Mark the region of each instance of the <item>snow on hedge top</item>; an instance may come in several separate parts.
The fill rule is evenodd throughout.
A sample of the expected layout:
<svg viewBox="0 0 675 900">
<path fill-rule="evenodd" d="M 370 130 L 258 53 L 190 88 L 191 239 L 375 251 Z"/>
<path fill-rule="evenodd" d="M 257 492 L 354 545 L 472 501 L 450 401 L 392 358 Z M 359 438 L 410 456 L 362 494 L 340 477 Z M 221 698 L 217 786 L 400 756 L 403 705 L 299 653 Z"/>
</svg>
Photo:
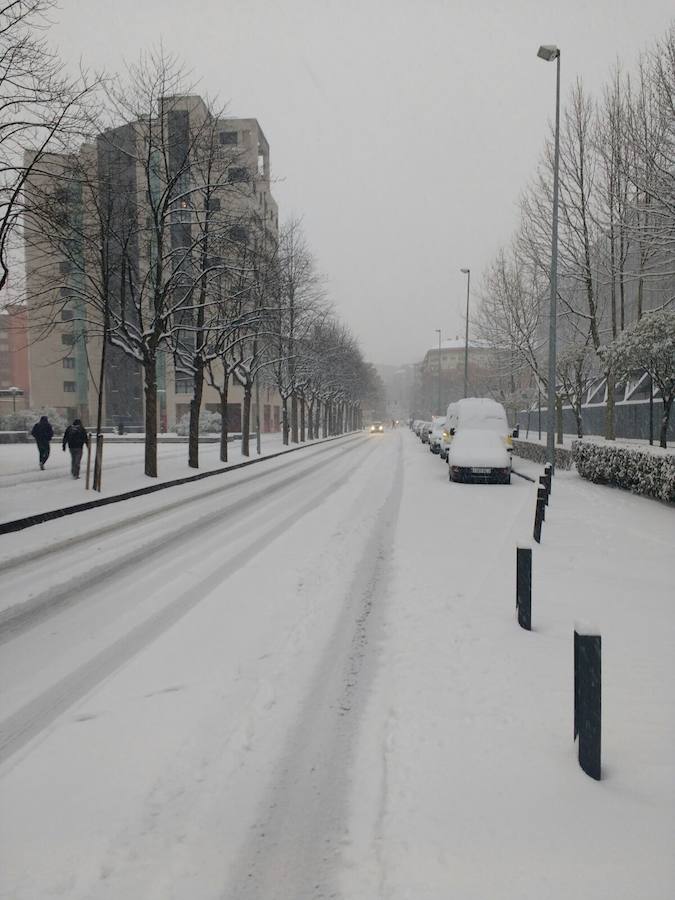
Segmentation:
<svg viewBox="0 0 675 900">
<path fill-rule="evenodd" d="M 603 437 L 599 436 L 586 436 L 582 439 L 576 439 L 572 442 L 591 443 L 596 445 L 610 448 L 623 449 L 642 452 L 657 456 L 671 456 L 675 455 L 675 447 L 663 448 L 655 444 L 651 445 L 646 441 L 636 439 L 634 440 L 627 439 L 607 440 Z"/>
</svg>

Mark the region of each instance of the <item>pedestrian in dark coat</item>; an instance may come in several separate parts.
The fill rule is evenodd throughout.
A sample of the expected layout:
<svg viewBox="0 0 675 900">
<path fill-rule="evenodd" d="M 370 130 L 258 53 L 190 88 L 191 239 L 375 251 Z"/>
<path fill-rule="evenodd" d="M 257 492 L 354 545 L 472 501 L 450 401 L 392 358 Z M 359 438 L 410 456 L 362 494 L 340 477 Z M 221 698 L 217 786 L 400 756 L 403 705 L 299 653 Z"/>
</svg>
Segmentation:
<svg viewBox="0 0 675 900">
<path fill-rule="evenodd" d="M 64 453 L 67 445 L 70 451 L 71 457 L 71 473 L 74 478 L 79 478 L 79 471 L 84 445 L 89 446 L 89 438 L 87 433 L 79 419 L 75 419 L 72 424 L 67 427 L 64 433 L 62 446 Z"/>
<path fill-rule="evenodd" d="M 46 416 L 42 416 L 39 421 L 33 427 L 31 433 L 35 440 L 37 445 L 39 456 L 39 465 L 41 470 L 44 470 L 44 466 L 50 454 L 50 442 L 54 434 L 53 429 Z"/>
</svg>

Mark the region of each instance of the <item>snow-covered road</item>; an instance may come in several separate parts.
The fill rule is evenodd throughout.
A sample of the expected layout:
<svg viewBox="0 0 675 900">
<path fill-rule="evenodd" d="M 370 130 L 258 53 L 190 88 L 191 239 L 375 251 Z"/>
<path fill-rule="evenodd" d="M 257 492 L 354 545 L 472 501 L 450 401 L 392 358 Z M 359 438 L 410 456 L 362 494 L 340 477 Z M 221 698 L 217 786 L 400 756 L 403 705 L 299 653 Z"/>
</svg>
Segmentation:
<svg viewBox="0 0 675 900">
<path fill-rule="evenodd" d="M 535 555 L 534 633 L 526 635 L 513 622 L 515 544 L 531 531 L 534 485 L 516 478 L 511 486 L 449 485 L 446 467 L 405 430 L 378 436 L 353 435 L 229 474 L 41 525 L 0 539 L 0 567 L 4 612 L 0 613 L 0 897 L 15 900 L 62 897 L 68 900 L 309 900 L 386 900 L 631 898 L 649 873 L 650 900 L 666 900 L 674 883 L 666 846 L 672 829 L 673 617 L 663 591 L 671 576 L 660 561 L 670 542 L 671 509 L 557 475 L 543 543 Z M 576 767 L 570 733 L 569 635 L 573 617 L 586 607 L 608 635 L 608 781 L 593 783 Z M 634 642 L 629 579 L 607 574 L 627 556 L 624 529 L 643 566 L 644 640 Z M 590 575 L 579 581 L 593 514 L 603 531 L 601 551 L 592 545 Z M 518 459 L 516 467 L 534 476 L 537 467 Z M 615 662 L 629 650 L 630 673 Z"/>
</svg>

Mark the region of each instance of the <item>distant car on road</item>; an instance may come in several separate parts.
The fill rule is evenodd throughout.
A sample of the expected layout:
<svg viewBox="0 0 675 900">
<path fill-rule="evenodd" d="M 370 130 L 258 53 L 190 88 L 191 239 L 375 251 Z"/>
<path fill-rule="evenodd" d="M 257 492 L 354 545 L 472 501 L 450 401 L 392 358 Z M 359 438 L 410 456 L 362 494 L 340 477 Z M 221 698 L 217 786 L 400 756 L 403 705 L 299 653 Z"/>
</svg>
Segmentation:
<svg viewBox="0 0 675 900">
<path fill-rule="evenodd" d="M 382 423 L 378 422 L 371 423 L 370 430 L 370 434 L 379 433 L 384 433 L 384 427 Z"/>
<path fill-rule="evenodd" d="M 445 425 L 446 420 L 445 417 L 436 417 L 433 423 L 433 427 L 429 433 L 429 448 L 432 453 L 437 454 L 440 452 L 440 446 Z"/>
<path fill-rule="evenodd" d="M 511 458 L 505 446 L 502 436 L 497 431 L 462 428 L 454 436 L 449 448 L 448 458 L 449 468 L 449 480 L 456 482 L 486 482 L 510 484 L 511 478 Z"/>
</svg>

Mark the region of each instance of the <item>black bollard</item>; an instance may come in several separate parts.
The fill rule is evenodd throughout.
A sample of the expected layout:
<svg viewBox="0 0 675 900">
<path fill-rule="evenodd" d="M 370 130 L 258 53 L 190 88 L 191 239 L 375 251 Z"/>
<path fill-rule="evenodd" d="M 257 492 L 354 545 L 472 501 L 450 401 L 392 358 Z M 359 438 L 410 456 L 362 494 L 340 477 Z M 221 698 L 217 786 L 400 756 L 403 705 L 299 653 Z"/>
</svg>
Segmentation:
<svg viewBox="0 0 675 900">
<path fill-rule="evenodd" d="M 526 630 L 531 630 L 531 585 L 532 563 L 532 551 L 530 547 L 523 547 L 517 546 L 517 588 L 516 605 L 518 622 L 521 627 Z"/>
<path fill-rule="evenodd" d="M 542 475 L 539 479 L 540 487 L 544 489 L 545 493 L 545 505 L 548 506 L 549 488 L 549 481 L 546 475 Z"/>
<path fill-rule="evenodd" d="M 585 773 L 596 780 L 601 780 L 601 638 L 599 634 L 585 632 L 577 626 L 574 632 L 574 737 L 578 739 L 578 757 L 580 766 Z"/>
<path fill-rule="evenodd" d="M 551 463 L 546 463 L 545 468 L 545 477 L 547 478 L 548 488 L 548 494 L 550 495 L 552 491 L 552 477 L 554 471 Z"/>
<path fill-rule="evenodd" d="M 547 490 L 543 487 L 539 487 L 537 493 L 537 499 L 542 501 L 542 507 L 543 505 L 542 514 L 542 522 L 545 521 L 545 508 L 547 501 Z"/>
<path fill-rule="evenodd" d="M 541 528 L 544 512 L 544 502 L 542 498 L 538 496 L 535 513 L 534 527 L 533 534 L 534 540 L 539 544 L 541 540 Z"/>
</svg>

